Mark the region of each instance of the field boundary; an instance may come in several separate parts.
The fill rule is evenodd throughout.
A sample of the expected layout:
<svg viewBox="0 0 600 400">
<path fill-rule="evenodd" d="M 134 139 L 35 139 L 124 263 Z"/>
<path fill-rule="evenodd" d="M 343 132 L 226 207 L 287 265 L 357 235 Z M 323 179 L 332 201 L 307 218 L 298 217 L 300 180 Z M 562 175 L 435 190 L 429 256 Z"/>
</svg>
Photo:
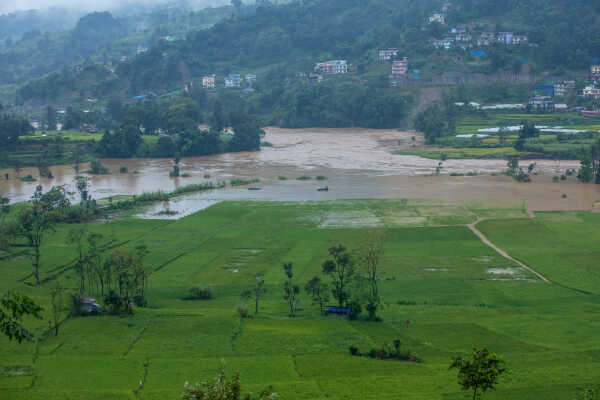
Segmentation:
<svg viewBox="0 0 600 400">
<path fill-rule="evenodd" d="M 518 260 L 511 256 L 505 251 L 493 243 L 480 231 L 475 227 L 478 223 L 486 220 L 486 218 L 479 218 L 471 224 L 467 225 L 470 230 L 477 236 L 481 239 L 480 240 L 505 258 L 514 262 L 531 273 L 535 274 L 538 278 L 547 283 L 551 282 L 545 276 Z"/>
</svg>

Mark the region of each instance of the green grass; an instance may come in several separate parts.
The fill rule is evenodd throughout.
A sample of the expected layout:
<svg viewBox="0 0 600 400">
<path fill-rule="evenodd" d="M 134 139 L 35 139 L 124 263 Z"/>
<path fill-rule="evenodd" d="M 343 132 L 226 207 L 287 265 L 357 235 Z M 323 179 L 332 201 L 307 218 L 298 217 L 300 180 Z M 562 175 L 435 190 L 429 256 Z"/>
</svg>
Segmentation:
<svg viewBox="0 0 600 400">
<path fill-rule="evenodd" d="M 396 155 L 417 155 L 424 158 L 437 159 L 442 159 L 444 153 L 447 159 L 466 159 L 489 158 L 505 158 L 511 156 L 526 156 L 530 154 L 526 152 L 520 152 L 512 148 L 447 148 L 431 147 L 424 151 L 406 152 L 395 152 Z"/>
<path fill-rule="evenodd" d="M 597 266 L 600 215 L 586 212 L 544 212 L 531 219 L 522 206 L 500 209 L 488 204 L 453 205 L 431 200 L 360 200 L 350 201 L 286 203 L 268 202 L 224 202 L 177 221 L 122 219 L 87 226 L 89 231 L 104 234 L 103 242 L 122 247 L 149 246 L 148 264 L 154 269 L 149 286 L 150 309 L 136 309 L 136 314 L 128 317 L 106 316 L 68 319 L 58 337 L 47 336 L 37 345 L 11 343 L 0 337 L 0 399 L 133 399 L 140 379 L 147 376 L 142 399 L 178 398 L 186 381 L 195 382 L 214 378 L 222 358 L 229 372 L 240 371 L 245 389 L 256 392 L 270 383 L 282 399 L 467 399 L 457 385 L 455 372 L 449 371 L 450 357 L 484 345 L 503 355 L 512 371 L 486 399 L 573 399 L 579 389 L 599 382 L 600 372 L 600 271 Z M 343 243 L 356 252 L 372 227 L 386 230 L 380 290 L 385 303 L 381 323 L 323 318 L 303 292 L 297 319 L 288 319 L 283 296 L 283 262 L 293 262 L 296 281 L 302 286 L 318 273 L 331 245 Z M 49 289 L 56 280 L 69 287 L 75 286 L 74 271 L 57 268 L 76 258 L 76 250 L 64 241 L 71 226 L 59 226 L 42 247 L 43 278 L 48 280 L 41 289 L 26 285 L 31 267 L 20 246 L 2 254 L 0 292 L 11 289 L 25 292 L 49 309 Z M 366 351 L 397 339 L 425 360 L 420 364 L 367 359 L 348 355 L 348 347 L 353 344 Z M 240 321 L 235 310 L 241 292 L 251 287 L 257 273 L 264 273 L 267 291 L 258 316 Z M 478 226 L 491 240 L 553 281 L 546 284 L 486 246 L 465 226 L 479 217 L 489 218 Z M 215 289 L 216 298 L 200 302 L 183 300 L 189 288 L 206 285 Z M 39 336 L 47 326 L 47 321 L 26 321 Z M 491 276 L 488 269 L 513 269 L 516 275 Z M 1 372 L 24 371 L 16 375 Z"/>
</svg>

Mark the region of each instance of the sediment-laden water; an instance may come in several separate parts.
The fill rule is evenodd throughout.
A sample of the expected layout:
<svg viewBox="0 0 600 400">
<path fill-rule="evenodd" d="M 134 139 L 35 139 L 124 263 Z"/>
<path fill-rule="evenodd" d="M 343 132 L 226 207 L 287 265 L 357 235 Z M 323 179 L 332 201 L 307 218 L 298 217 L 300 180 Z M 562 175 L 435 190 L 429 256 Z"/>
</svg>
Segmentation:
<svg viewBox="0 0 600 400">
<path fill-rule="evenodd" d="M 440 176 L 426 176 L 434 173 L 439 161 L 412 156 L 393 155 L 394 151 L 407 150 L 422 143 L 422 137 L 414 132 L 400 132 L 393 130 L 338 129 L 315 129 L 289 130 L 278 128 L 268 128 L 264 140 L 272 143 L 274 147 L 264 147 L 260 152 L 227 154 L 203 157 L 184 158 L 181 162 L 181 172 L 191 174 L 190 178 L 170 178 L 171 159 L 106 159 L 102 162 L 112 173 L 108 175 L 91 176 L 93 198 L 161 190 L 171 191 L 180 186 L 205 181 L 204 175 L 209 174 L 212 181 L 229 181 L 232 177 L 259 178 L 261 190 L 249 191 L 246 187 L 225 189 L 187 195 L 169 202 L 170 209 L 178 212 L 176 218 L 206 207 L 217 201 L 235 199 L 281 200 L 285 201 L 366 198 L 430 198 L 451 202 L 461 202 L 479 200 L 498 206 L 513 206 L 526 200 L 529 210 L 591 209 L 596 199 L 600 199 L 600 185 L 582 184 L 573 177 L 558 183 L 552 181 L 552 176 L 564 173 L 567 168 L 578 168 L 578 161 L 534 160 L 538 174 L 531 183 L 519 183 L 508 177 L 490 175 L 506 168 L 506 160 L 446 160 Z M 0 182 L 0 193 L 14 201 L 28 200 L 38 183 L 48 188 L 52 185 L 66 185 L 72 188 L 76 174 L 72 166 L 55 166 L 50 168 L 55 178 L 51 180 L 41 179 L 36 183 L 24 183 L 14 177 L 14 170 L 4 170 L 12 179 Z M 479 173 L 474 177 L 450 177 L 449 173 L 464 173 L 472 171 Z M 25 168 L 20 171 L 21 176 L 30 174 L 37 177 L 37 168 Z M 163 205 L 156 204 L 146 214 L 151 215 L 163 210 Z M 303 175 L 312 176 L 312 180 L 302 181 L 295 179 Z M 127 166 L 129 174 L 118 173 L 120 166 Z M 326 181 L 315 181 L 317 175 L 327 176 Z M 325 184 L 330 189 L 326 192 L 316 190 Z"/>
</svg>

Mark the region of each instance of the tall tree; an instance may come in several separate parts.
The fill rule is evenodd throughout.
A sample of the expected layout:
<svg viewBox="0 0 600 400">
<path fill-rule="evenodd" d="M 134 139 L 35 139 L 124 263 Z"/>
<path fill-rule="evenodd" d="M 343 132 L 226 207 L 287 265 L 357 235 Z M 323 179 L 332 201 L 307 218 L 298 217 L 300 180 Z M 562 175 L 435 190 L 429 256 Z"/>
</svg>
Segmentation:
<svg viewBox="0 0 600 400">
<path fill-rule="evenodd" d="M 305 290 L 309 295 L 313 301 L 313 304 L 318 304 L 321 314 L 324 314 L 324 307 L 326 303 L 329 299 L 329 293 L 327 284 L 323 282 L 319 276 L 314 276 L 305 286 Z"/>
<path fill-rule="evenodd" d="M 36 285 L 40 287 L 41 247 L 47 233 L 54 230 L 56 224 L 64 212 L 70 205 L 64 187 L 60 186 L 53 187 L 49 192 L 43 193 L 42 186 L 38 185 L 31 200 L 31 207 L 26 207 L 22 209 L 17 218 L 17 222 L 15 225 L 15 234 L 26 239 L 31 247 L 33 247 L 34 253 L 32 260 Z"/>
<path fill-rule="evenodd" d="M 87 229 L 84 225 L 70 230 L 67 236 L 67 244 L 74 245 L 77 252 L 76 273 L 79 278 L 79 294 L 83 295 L 85 288 L 85 258 L 83 246 L 83 239 L 86 233 Z"/>
<path fill-rule="evenodd" d="M 33 334 L 22 325 L 23 316 L 32 316 L 38 319 L 42 318 L 41 313 L 43 309 L 30 298 L 24 294 L 13 292 L 3 293 L 0 299 L 0 333 L 4 334 L 10 340 L 15 340 L 20 343 L 24 340 L 32 341 Z"/>
<path fill-rule="evenodd" d="M 378 282 L 381 278 L 381 258 L 383 254 L 383 246 L 385 239 L 385 233 L 382 231 L 374 231 L 369 233 L 362 247 L 362 255 L 363 273 L 368 289 L 366 308 L 369 314 L 369 320 L 377 320 L 377 311 L 381 303 L 379 291 Z"/>
<path fill-rule="evenodd" d="M 64 311 L 64 293 L 65 289 L 58 281 L 55 286 L 51 290 L 51 303 L 52 319 L 51 324 L 54 331 L 55 336 L 59 336 L 59 330 Z"/>
<path fill-rule="evenodd" d="M 257 315 L 259 311 L 259 303 L 267 291 L 265 287 L 265 282 L 262 274 L 256 275 L 256 283 L 253 289 L 249 291 L 242 293 L 242 298 L 250 298 L 250 297 L 254 298 L 255 304 L 255 315 Z"/>
<path fill-rule="evenodd" d="M 509 371 L 505 368 L 505 362 L 500 356 L 495 353 L 491 353 L 486 347 L 480 350 L 474 349 L 470 357 L 466 358 L 459 356 L 453 358 L 450 369 L 458 369 L 458 382 L 463 390 L 473 390 L 473 400 L 478 399 L 480 395 L 490 389 L 494 389 L 498 382 L 498 378 Z"/>
<path fill-rule="evenodd" d="M 289 317 L 295 317 L 295 315 L 298 303 L 298 299 L 300 292 L 300 288 L 298 284 L 294 284 L 293 280 L 294 276 L 293 269 L 293 265 L 290 261 L 290 263 L 284 263 L 283 268 L 287 279 L 284 284 L 284 296 L 283 296 L 287 303 L 290 312 Z"/>
<path fill-rule="evenodd" d="M 344 306 L 349 298 L 349 294 L 347 292 L 347 287 L 354 274 L 354 265 L 350 255 L 347 251 L 346 247 L 340 244 L 340 245 L 329 248 L 329 253 L 332 258 L 326 261 L 322 264 L 322 271 L 327 275 L 331 276 L 333 287 L 332 292 L 333 296 L 338 302 L 338 306 Z"/>
</svg>

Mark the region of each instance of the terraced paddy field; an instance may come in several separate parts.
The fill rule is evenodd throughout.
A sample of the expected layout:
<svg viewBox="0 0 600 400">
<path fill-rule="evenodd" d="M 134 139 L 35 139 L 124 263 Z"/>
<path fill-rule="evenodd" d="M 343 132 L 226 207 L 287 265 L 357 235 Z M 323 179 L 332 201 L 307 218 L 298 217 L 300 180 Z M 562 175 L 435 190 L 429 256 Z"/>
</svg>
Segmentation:
<svg viewBox="0 0 600 400">
<path fill-rule="evenodd" d="M 447 204 L 418 200 L 357 200 L 345 201 L 289 203 L 275 202 L 223 202 L 177 221 L 122 219 L 88 225 L 89 232 L 101 233 L 109 248 L 148 246 L 147 262 L 152 265 L 148 308 L 136 308 L 133 316 L 76 317 L 65 320 L 58 338 L 47 334 L 48 321 L 26 321 L 40 341 L 19 345 L 0 337 L 0 399 L 178 399 L 185 383 L 213 379 L 223 358 L 229 371 L 240 371 L 245 390 L 257 392 L 267 385 L 273 385 L 280 399 L 470 399 L 457 385 L 455 371 L 449 371 L 450 358 L 484 345 L 504 356 L 512 373 L 502 379 L 497 391 L 486 393 L 485 399 L 575 399 L 581 390 L 600 383 L 600 214 L 589 212 L 538 212 L 533 215 L 521 207 L 500 209 L 488 208 L 483 204 Z M 292 262 L 301 287 L 320 271 L 329 246 L 341 243 L 357 251 L 371 229 L 385 229 L 386 236 L 381 293 L 386 305 L 381 314 L 383 322 L 353 321 L 322 317 L 303 291 L 297 318 L 289 318 L 283 296 L 283 262 Z M 72 226 L 60 226 L 43 247 L 43 287 L 29 286 L 31 265 L 21 246 L 2 254 L 0 292 L 13 289 L 25 292 L 49 310 L 50 288 L 58 282 L 71 288 L 77 285 L 72 267 L 77 251 L 64 240 Z M 376 360 L 350 356 L 348 349 L 351 344 L 365 351 L 396 339 L 424 360 L 420 363 Z M 258 315 L 240 320 L 237 311 L 241 292 L 252 287 L 259 272 L 264 276 L 267 292 Z M 550 281 L 546 282 L 484 243 L 467 225 L 479 221 L 475 226 L 491 242 Z M 212 285 L 217 297 L 206 301 L 182 300 L 191 287 Z"/>
</svg>

